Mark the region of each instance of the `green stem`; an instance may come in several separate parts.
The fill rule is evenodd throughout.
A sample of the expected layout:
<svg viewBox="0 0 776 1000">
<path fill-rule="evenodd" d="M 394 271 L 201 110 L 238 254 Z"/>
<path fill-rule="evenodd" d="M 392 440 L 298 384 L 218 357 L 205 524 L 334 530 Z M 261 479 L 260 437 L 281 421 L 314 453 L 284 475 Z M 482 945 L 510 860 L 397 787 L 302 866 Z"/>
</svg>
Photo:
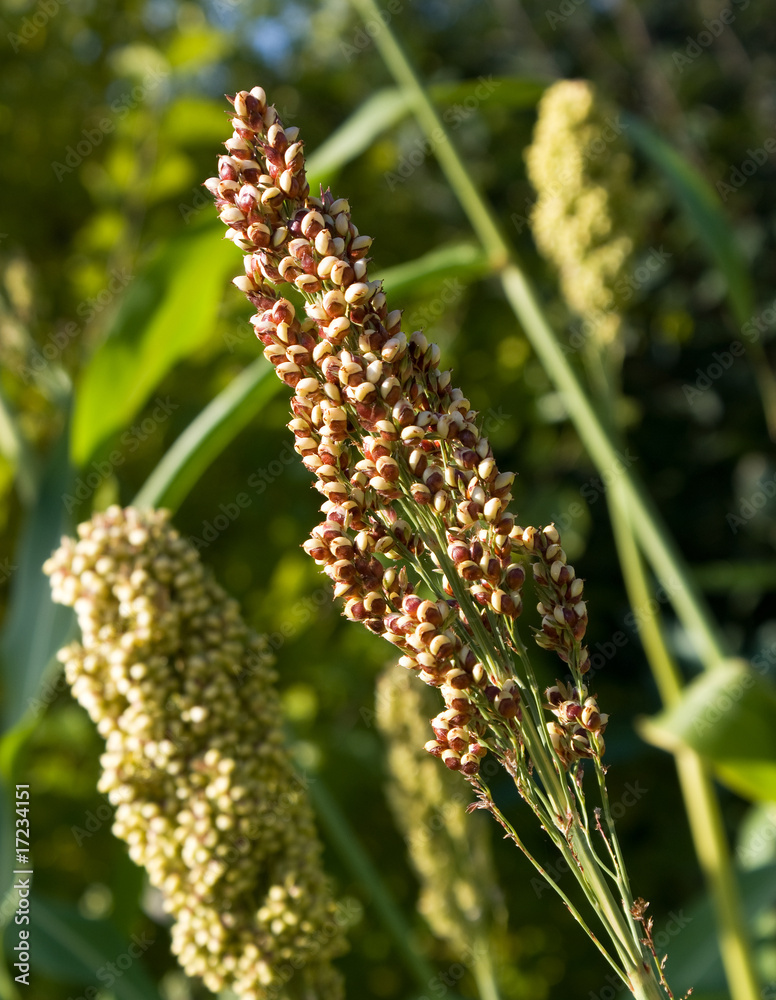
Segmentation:
<svg viewBox="0 0 776 1000">
<path fill-rule="evenodd" d="M 475 943 L 475 952 L 472 964 L 472 973 L 476 982 L 480 1000 L 501 1000 L 489 947 L 486 940 L 478 939 Z"/>
<path fill-rule="evenodd" d="M 613 442 L 588 399 L 577 376 L 563 352 L 541 309 L 536 294 L 518 265 L 516 255 L 503 236 L 495 219 L 450 140 L 434 107 L 390 28 L 387 24 L 374 38 L 388 69 L 411 98 L 416 116 L 430 141 L 442 169 L 488 254 L 492 267 L 498 271 L 506 297 L 548 374 L 565 398 L 568 411 L 587 450 L 601 472 L 619 471 L 631 510 L 638 538 L 679 617 L 696 645 L 700 659 L 707 668 L 719 667 L 725 660 L 725 647 L 703 599 L 679 551 L 673 543 L 661 518 L 634 475 L 622 462 Z M 353 0 L 354 5 L 366 19 L 380 16 L 376 0 Z"/>
<path fill-rule="evenodd" d="M 373 906 L 393 940 L 408 969 L 413 975 L 421 990 L 427 990 L 436 977 L 436 971 L 419 952 L 410 939 L 407 926 L 400 910 L 371 859 L 359 841 L 335 800 L 319 781 L 311 783 L 309 792 L 322 826 L 328 830 L 331 842 L 337 849 L 346 865 L 367 894 L 369 903 Z"/>
<path fill-rule="evenodd" d="M 722 957 L 732 1000 L 758 1000 L 761 994 L 746 928 L 739 890 L 729 852 L 720 808 L 708 767 L 692 749 L 685 748 L 675 751 L 677 771 L 696 853 L 710 892 L 714 908 Z M 625 495 L 617 482 L 610 489 L 611 517 L 620 560 L 631 605 L 636 608 L 649 601 L 649 589 L 643 563 L 632 532 Z M 682 697 L 681 674 L 664 641 L 658 613 L 638 618 L 639 633 L 664 706 L 671 707 Z"/>
</svg>

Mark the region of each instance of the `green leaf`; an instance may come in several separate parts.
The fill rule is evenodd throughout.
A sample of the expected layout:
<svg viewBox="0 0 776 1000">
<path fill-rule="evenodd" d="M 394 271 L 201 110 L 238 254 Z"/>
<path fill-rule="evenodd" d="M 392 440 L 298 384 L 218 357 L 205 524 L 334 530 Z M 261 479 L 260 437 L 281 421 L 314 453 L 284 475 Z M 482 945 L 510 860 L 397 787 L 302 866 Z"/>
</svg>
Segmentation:
<svg viewBox="0 0 776 1000">
<path fill-rule="evenodd" d="M 237 270 L 239 260 L 231 243 L 217 238 L 224 234 L 220 223 L 210 222 L 163 245 L 129 286 L 109 336 L 96 351 L 83 373 L 77 394 L 71 445 L 73 462 L 82 468 L 107 439 L 130 422 L 157 384 L 178 360 L 192 353 L 212 335 L 226 275 Z"/>
<path fill-rule="evenodd" d="M 337 131 L 307 158 L 307 175 L 312 187 L 320 182 L 329 181 L 348 163 L 367 150 L 377 138 L 395 126 L 412 112 L 412 98 L 408 91 L 392 88 L 386 88 L 373 94 L 353 112 Z M 476 99 L 482 88 L 488 92 L 482 100 L 483 109 L 490 103 L 517 108 L 534 107 L 546 87 L 545 83 L 521 78 L 505 77 L 459 81 L 431 86 L 430 91 L 432 99 L 440 105 L 454 105 L 472 97 Z"/>
<path fill-rule="evenodd" d="M 668 954 L 666 975 L 677 997 L 683 996 L 690 987 L 694 987 L 693 997 L 730 996 L 720 955 L 715 914 L 710 898 L 706 895 L 685 909 L 674 911 L 662 917 L 656 914 L 654 932 L 658 955 Z M 757 918 L 771 907 L 776 889 L 776 865 L 769 865 L 753 871 L 738 873 L 739 888 L 746 922 L 751 927 Z"/>
<path fill-rule="evenodd" d="M 739 324 L 745 323 L 752 316 L 754 295 L 747 264 L 739 248 L 716 193 L 694 166 L 636 117 L 627 116 L 628 132 L 641 152 L 661 170 L 674 190 L 677 200 L 693 222 L 709 256 L 725 277 L 732 308 Z"/>
<path fill-rule="evenodd" d="M 669 709 L 640 724 L 641 733 L 652 743 L 670 751 L 689 746 L 713 765 L 719 778 L 742 796 L 756 801 L 776 799 L 776 694 L 776 687 L 742 661 L 729 661 L 724 665 L 697 678 L 684 690 L 681 700 Z"/>
<path fill-rule="evenodd" d="M 273 367 L 263 357 L 256 360 L 215 397 L 178 438 L 161 460 L 133 501 L 134 505 L 140 507 L 165 507 L 173 511 L 178 508 L 197 481 L 222 451 L 276 393 L 283 383 L 275 377 Z"/>
<path fill-rule="evenodd" d="M 486 253 L 477 246 L 469 243 L 461 243 L 433 250 L 413 261 L 387 269 L 379 275 L 383 280 L 385 293 L 395 298 L 406 294 L 433 282 L 438 282 L 445 278 L 457 278 L 468 281 L 472 281 L 490 272 L 490 266 Z"/>
<path fill-rule="evenodd" d="M 361 154 L 370 147 L 374 140 L 409 114 L 410 106 L 406 94 L 396 89 L 388 88 L 376 92 L 360 105 L 334 133 L 307 158 L 307 175 L 312 191 L 315 184 L 329 180 L 339 172 L 343 166 Z"/>
<path fill-rule="evenodd" d="M 111 921 L 87 919 L 81 915 L 75 905 L 33 894 L 30 904 L 30 936 L 33 946 L 35 968 L 50 978 L 71 983 L 89 983 L 98 988 L 108 987 L 118 1000 L 159 1000 L 159 994 L 154 983 L 142 965 L 142 956 L 155 940 L 146 933 L 136 934 L 129 940 L 122 935 Z M 6 933 L 6 953 L 14 935 Z"/>
<path fill-rule="evenodd" d="M 449 105 L 464 102 L 469 98 L 481 99 L 483 110 L 490 103 L 517 109 L 526 109 L 535 107 L 548 85 L 546 82 L 520 77 L 497 77 L 489 76 L 476 79 L 436 84 L 429 87 L 429 92 L 435 103 Z"/>
<path fill-rule="evenodd" d="M 72 473 L 67 460 L 67 434 L 63 433 L 59 443 L 55 446 L 46 466 L 35 503 L 23 527 L 12 563 L 13 569 L 8 613 L 0 640 L 0 667 L 2 671 L 4 695 L 4 741 L 11 736 L 8 731 L 34 706 L 44 674 L 54 659 L 55 653 L 66 640 L 73 619 L 72 610 L 52 603 L 48 578 L 42 573 L 42 565 L 59 543 L 62 534 L 71 529 L 63 500 L 71 489 Z"/>
<path fill-rule="evenodd" d="M 160 130 L 165 140 L 172 147 L 201 145 L 208 142 L 222 143 L 229 128 L 228 119 L 224 112 L 223 99 L 217 102 L 189 96 L 181 96 L 171 104 L 165 112 L 164 120 Z M 205 190 L 204 195 L 210 200 L 210 194 Z"/>
</svg>

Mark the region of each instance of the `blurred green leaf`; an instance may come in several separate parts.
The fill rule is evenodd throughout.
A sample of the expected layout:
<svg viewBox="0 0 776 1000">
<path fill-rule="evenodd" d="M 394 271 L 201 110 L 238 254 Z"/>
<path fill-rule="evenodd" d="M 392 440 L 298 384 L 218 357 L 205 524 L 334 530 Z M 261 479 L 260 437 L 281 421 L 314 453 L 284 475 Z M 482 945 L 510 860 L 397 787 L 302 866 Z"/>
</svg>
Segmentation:
<svg viewBox="0 0 776 1000">
<path fill-rule="evenodd" d="M 219 239 L 223 231 L 221 224 L 210 222 L 163 245 L 129 286 L 110 334 L 94 354 L 83 373 L 77 394 L 70 453 L 75 464 L 82 467 L 112 434 L 129 424 L 156 385 L 179 359 L 189 355 L 212 335 L 226 275 L 237 268 L 239 261 L 230 242 Z"/>
<path fill-rule="evenodd" d="M 752 806 L 741 820 L 737 831 L 736 854 L 740 867 L 745 870 L 752 870 L 769 865 L 776 865 L 776 805 L 772 802 L 759 802 Z"/>
<path fill-rule="evenodd" d="M 338 173 L 341 168 L 369 148 L 375 139 L 400 121 L 410 112 L 410 106 L 405 94 L 397 89 L 390 88 L 374 93 L 321 145 L 307 159 L 307 175 L 312 188 L 314 184 L 329 180 Z"/>
<path fill-rule="evenodd" d="M 429 87 L 431 96 L 437 104 L 453 104 L 474 98 L 482 102 L 483 107 L 492 102 L 497 105 L 519 109 L 533 108 L 537 104 L 548 84 L 543 81 L 519 77 L 495 77 L 491 75 L 477 79 L 436 84 Z"/>
<path fill-rule="evenodd" d="M 680 701 L 669 709 L 640 723 L 640 732 L 653 744 L 671 751 L 684 747 L 692 748 L 714 766 L 719 778 L 744 797 L 754 800 L 776 800 L 776 728 L 773 721 L 776 716 L 776 687 L 742 661 L 730 661 L 720 668 L 703 674 L 686 687 Z"/>
<path fill-rule="evenodd" d="M 249 422 L 268 400 L 274 396 L 283 383 L 275 377 L 273 368 L 263 357 L 256 360 L 215 397 L 178 438 L 156 467 L 133 501 L 134 505 L 140 507 L 165 507 L 173 511 L 177 509 L 197 481 L 220 453 Z"/>
<path fill-rule="evenodd" d="M 172 103 L 165 114 L 160 133 L 172 147 L 198 145 L 204 142 L 222 143 L 228 131 L 228 118 L 226 114 L 223 101 L 213 101 L 187 96 L 181 96 Z"/>
<path fill-rule="evenodd" d="M 75 905 L 44 897 L 35 892 L 30 905 L 30 935 L 34 945 L 34 958 L 36 969 L 48 976 L 74 983 L 89 983 L 100 988 L 109 988 L 118 1000 L 159 1000 L 159 994 L 154 983 L 142 966 L 142 956 L 154 941 L 146 932 L 126 939 L 109 920 L 84 918 Z M 11 936 L 6 935 L 6 950 Z"/>
<path fill-rule="evenodd" d="M 627 116 L 628 132 L 641 152 L 664 174 L 673 189 L 679 203 L 691 219 L 708 254 L 725 277 L 733 311 L 740 325 L 752 318 L 754 294 L 748 268 L 716 193 L 698 171 L 679 153 L 665 142 L 643 122 L 632 116 Z"/>
<path fill-rule="evenodd" d="M 197 72 L 202 72 L 204 67 L 220 59 L 231 50 L 232 44 L 228 37 L 210 25 L 200 30 L 192 29 L 176 32 L 167 49 L 166 56 L 171 66 L 177 70 L 194 65 Z"/>
<path fill-rule="evenodd" d="M 67 434 L 63 433 L 59 442 L 54 448 L 44 471 L 37 498 L 21 533 L 14 558 L 9 609 L 0 640 L 0 667 L 2 671 L 4 695 L 4 742 L 9 736 L 8 732 L 25 714 L 38 693 L 44 672 L 65 640 L 72 622 L 72 610 L 52 603 L 48 578 L 43 574 L 42 565 L 59 543 L 61 535 L 71 528 L 62 499 L 70 488 L 72 473 L 67 458 Z"/>
<path fill-rule="evenodd" d="M 412 112 L 412 99 L 409 92 L 393 88 L 385 88 L 368 97 L 333 134 L 308 157 L 307 172 L 311 185 L 331 179 L 346 164 L 367 150 L 378 137 L 388 131 Z M 492 102 L 497 105 L 519 108 L 534 107 L 546 87 L 545 83 L 516 77 L 496 78 L 489 77 L 430 86 L 430 94 L 436 103 L 449 106 L 471 99 L 479 101 L 478 95 L 481 91 L 485 96 L 480 100 L 483 107 Z M 460 112 L 468 116 L 469 108 L 464 105 Z M 457 119 L 453 118 L 450 123 L 454 124 Z"/>
<path fill-rule="evenodd" d="M 693 997 L 729 996 L 718 944 L 716 924 L 712 905 L 707 895 L 685 909 L 679 909 L 661 917 L 656 914 L 654 934 L 659 957 L 668 952 L 669 957 L 666 972 L 676 996 L 683 996 L 690 987 L 694 987 Z M 738 879 L 745 918 L 750 928 L 758 916 L 771 907 L 776 890 L 776 865 L 769 865 L 753 871 L 739 873 Z"/>
<path fill-rule="evenodd" d="M 468 243 L 461 243 L 433 250 L 413 261 L 390 268 L 380 273 L 386 294 L 394 296 L 404 295 L 433 282 L 437 283 L 445 278 L 456 278 L 467 281 L 473 281 L 489 273 L 490 267 L 487 256 L 479 247 Z"/>
</svg>

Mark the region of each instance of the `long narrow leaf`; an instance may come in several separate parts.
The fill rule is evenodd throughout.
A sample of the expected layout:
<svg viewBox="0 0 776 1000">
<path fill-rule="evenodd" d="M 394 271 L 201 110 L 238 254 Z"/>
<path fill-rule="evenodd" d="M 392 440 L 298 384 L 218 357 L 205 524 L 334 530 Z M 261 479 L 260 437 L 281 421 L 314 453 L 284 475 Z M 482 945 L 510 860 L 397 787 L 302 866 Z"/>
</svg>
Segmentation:
<svg viewBox="0 0 776 1000">
<path fill-rule="evenodd" d="M 641 731 L 649 741 L 670 751 L 689 746 L 713 765 L 719 778 L 743 796 L 755 800 L 776 800 L 776 729 L 772 723 L 776 713 L 776 687 L 742 661 L 731 661 L 724 665 L 695 679 L 684 691 L 680 700 L 662 713 L 642 723 Z"/>
<path fill-rule="evenodd" d="M 220 453 L 279 389 L 282 384 L 274 375 L 272 367 L 264 358 L 259 358 L 228 385 L 192 422 L 163 457 L 132 502 L 139 507 L 165 507 L 173 511 L 178 508 L 197 481 Z"/>
<path fill-rule="evenodd" d="M 72 619 L 72 611 L 51 601 L 49 583 L 42 571 L 42 565 L 58 544 L 61 536 L 70 527 L 64 502 L 73 477 L 67 458 L 67 437 L 64 433 L 51 455 L 41 483 L 36 501 L 22 531 L 14 558 L 9 607 L 0 643 L 0 666 L 2 670 L 4 694 L 3 729 L 10 729 L 35 704 L 44 673 L 67 636 Z"/>
<path fill-rule="evenodd" d="M 30 906 L 32 950 L 36 969 L 48 976 L 69 982 L 90 984 L 94 988 L 109 988 L 118 1000 L 159 1000 L 159 993 L 142 964 L 142 956 L 155 940 L 146 933 L 138 934 L 128 941 L 109 920 L 91 920 L 82 916 L 74 905 L 35 894 Z"/>
<path fill-rule="evenodd" d="M 689 215 L 708 254 L 725 277 L 731 302 L 737 320 L 741 325 L 751 318 L 754 298 L 753 287 L 745 261 L 723 211 L 717 195 L 700 173 L 680 154 L 637 118 L 628 116 L 628 132 L 641 152 L 656 165 L 672 186 L 680 205 Z"/>
<path fill-rule="evenodd" d="M 342 167 L 368 149 L 375 139 L 409 114 L 410 108 L 405 93 L 393 88 L 388 88 L 375 93 L 356 109 L 352 114 L 307 160 L 307 172 L 311 185 L 327 180 L 337 174 Z"/>
<path fill-rule="evenodd" d="M 490 272 L 490 265 L 486 254 L 478 247 L 469 243 L 461 243 L 434 250 L 413 261 L 390 268 L 381 273 L 386 293 L 393 296 L 404 295 L 432 281 L 439 282 L 450 277 L 469 282 L 481 277 Z"/>
<path fill-rule="evenodd" d="M 307 172 L 312 185 L 331 179 L 348 163 L 367 150 L 377 138 L 395 126 L 412 112 L 412 97 L 407 91 L 396 88 L 386 88 L 371 95 L 308 159 Z M 438 84 L 430 88 L 431 96 L 437 104 L 446 106 L 451 114 L 453 123 L 469 116 L 473 107 L 487 108 L 489 103 L 521 109 L 535 106 L 547 85 L 543 82 L 517 77 L 496 77 L 492 77 Z"/>
<path fill-rule="evenodd" d="M 235 268 L 234 249 L 217 238 L 215 223 L 209 223 L 165 244 L 144 269 L 129 285 L 112 330 L 90 361 L 81 378 L 74 417 L 71 451 L 74 462 L 79 466 L 86 465 L 101 445 L 120 429 L 126 427 L 158 383 L 176 362 L 198 348 L 212 335 L 226 275 Z"/>
</svg>

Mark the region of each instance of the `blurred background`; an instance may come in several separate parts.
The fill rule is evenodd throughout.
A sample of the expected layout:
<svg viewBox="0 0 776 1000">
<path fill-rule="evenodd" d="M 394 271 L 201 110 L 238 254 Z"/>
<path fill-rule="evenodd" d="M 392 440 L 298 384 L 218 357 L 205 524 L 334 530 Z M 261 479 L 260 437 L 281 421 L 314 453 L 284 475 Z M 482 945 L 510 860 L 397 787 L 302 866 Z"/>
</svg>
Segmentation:
<svg viewBox="0 0 776 1000">
<path fill-rule="evenodd" d="M 624 596 L 601 480 L 481 255 L 473 233 L 412 116 L 400 106 L 367 24 L 347 2 L 0 0 L 0 610 L 5 609 L 3 778 L 30 784 L 35 891 L 41 898 L 35 962 L 35 1000 L 135 997 L 198 1000 L 210 994 L 178 973 L 164 920 L 122 845 L 111 836 L 107 802 L 96 791 L 102 740 L 56 674 L 44 671 L 62 620 L 42 603 L 47 586 L 37 569 L 63 532 L 113 502 L 129 503 L 187 424 L 261 354 L 247 322 L 251 308 L 228 282 L 242 267 L 202 187 L 230 130 L 223 95 L 261 84 L 286 124 L 299 125 L 308 153 L 323 148 L 319 179 L 350 201 L 356 226 L 375 238 L 371 256 L 409 330 L 423 327 L 486 422 L 501 468 L 517 470 L 516 507 L 521 523 L 558 523 L 570 558 L 587 582 L 590 649 L 602 657 L 595 688 L 611 720 L 606 736 L 610 786 L 635 894 L 646 897 L 682 978 L 699 969 L 705 976 L 696 997 L 726 996 L 671 757 L 639 738 L 633 721 L 660 708 Z M 650 125 L 705 185 L 725 232 L 705 239 L 669 177 L 635 146 L 635 194 L 650 198 L 650 225 L 633 274 L 625 343 L 623 424 L 629 448 L 624 457 L 646 482 L 736 653 L 754 660 L 764 677 L 776 671 L 775 471 L 767 371 L 776 316 L 776 3 L 730 0 L 723 24 L 720 3 L 608 0 L 556 2 L 393 0 L 380 6 L 435 100 L 478 186 L 485 192 L 570 350 L 583 332 L 560 298 L 556 278 L 537 254 L 527 221 L 534 198 L 523 159 L 544 87 L 559 77 L 586 77 L 626 113 Z M 375 677 L 391 657 L 388 646 L 342 620 L 329 601 L 329 586 L 299 547 L 317 518 L 318 497 L 289 443 L 286 388 L 261 383 L 261 402 L 182 499 L 174 519 L 276 649 L 284 707 L 300 767 L 331 794 L 389 885 L 419 949 L 440 973 L 457 960 L 416 913 L 418 884 L 385 797 L 386 753 L 372 716 Z M 606 967 L 560 904 L 493 827 L 492 850 L 509 913 L 503 997 L 612 997 Z M 341 893 L 364 907 L 342 967 L 351 997 L 400 998 L 425 995 L 362 885 L 324 829 L 327 863 Z M 764 984 L 776 984 L 774 806 L 753 803 L 719 787 L 727 831 L 757 892 L 746 896 Z M 98 957 L 120 954 L 120 942 L 143 932 L 153 941 L 130 972 L 111 983 L 96 976 Z M 554 864 L 550 848 L 507 785 L 497 790 L 540 858 Z M 690 678 L 699 671 L 691 646 L 665 606 L 672 647 Z M 425 996 L 476 996 L 467 974 L 426 984 Z M 351 137 L 325 149 L 326 141 L 355 114 Z M 725 359 L 735 341 L 747 350 Z"/>
</svg>

